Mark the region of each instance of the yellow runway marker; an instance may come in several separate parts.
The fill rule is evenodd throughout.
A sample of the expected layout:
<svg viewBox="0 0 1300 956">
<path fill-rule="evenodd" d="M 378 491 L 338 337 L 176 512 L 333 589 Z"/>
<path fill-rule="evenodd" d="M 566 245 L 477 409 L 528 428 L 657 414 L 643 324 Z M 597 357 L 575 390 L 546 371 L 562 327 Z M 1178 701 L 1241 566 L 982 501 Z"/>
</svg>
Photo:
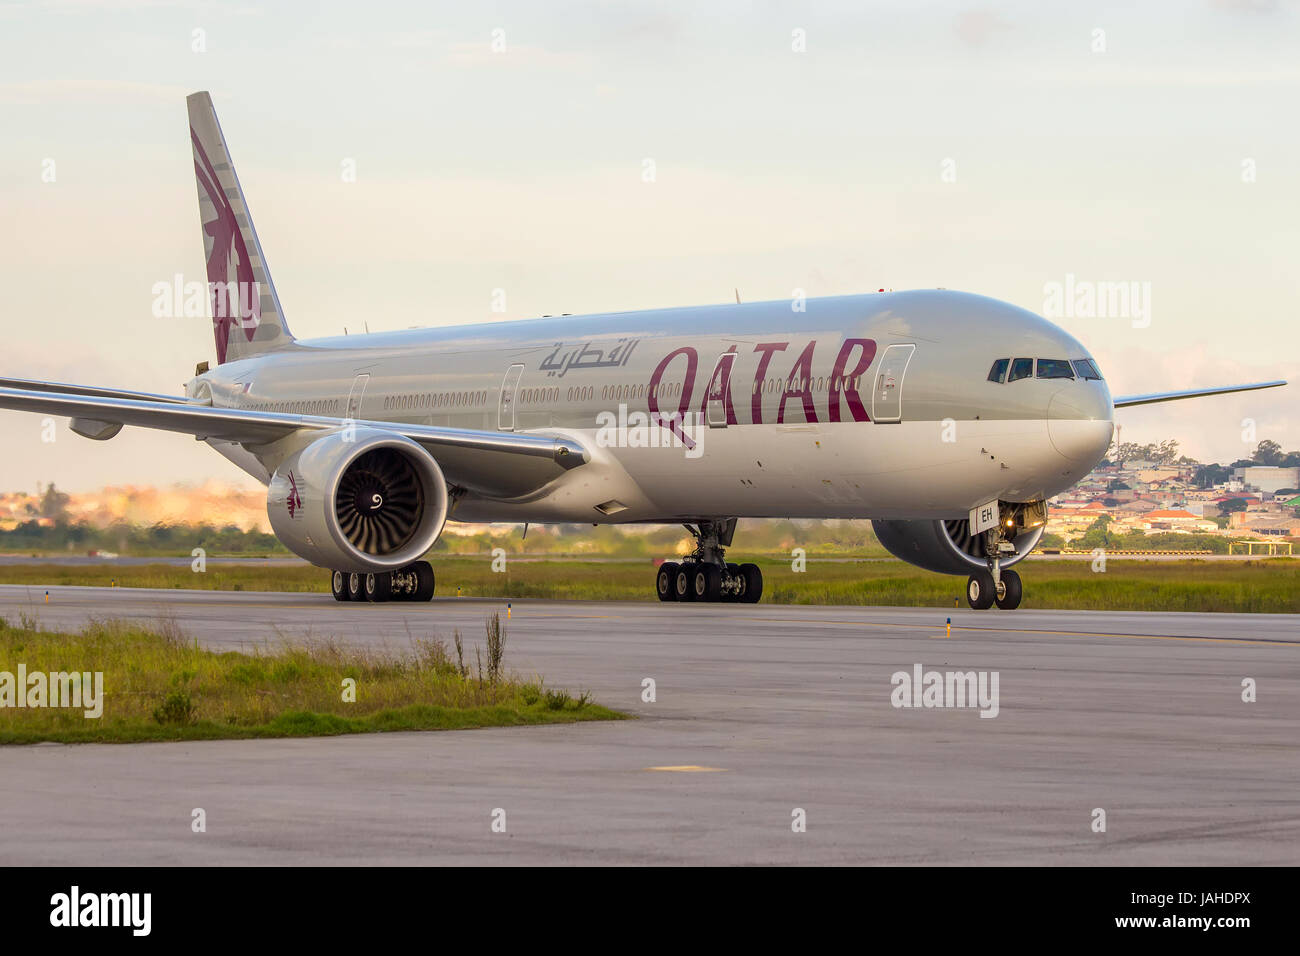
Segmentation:
<svg viewBox="0 0 1300 956">
<path fill-rule="evenodd" d="M 721 768 L 692 765 L 682 765 L 678 766 L 661 766 L 644 768 L 648 771 L 671 772 L 683 772 L 687 773 L 702 772 L 727 772 L 725 768 Z"/>
</svg>

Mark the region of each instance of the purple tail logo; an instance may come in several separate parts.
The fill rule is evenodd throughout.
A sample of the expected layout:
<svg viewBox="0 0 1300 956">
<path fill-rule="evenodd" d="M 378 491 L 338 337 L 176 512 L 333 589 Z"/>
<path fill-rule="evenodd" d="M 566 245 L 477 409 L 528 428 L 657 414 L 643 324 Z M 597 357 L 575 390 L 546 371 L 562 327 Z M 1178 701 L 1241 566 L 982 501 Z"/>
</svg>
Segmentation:
<svg viewBox="0 0 1300 956">
<path fill-rule="evenodd" d="M 291 470 L 287 475 L 290 485 L 290 489 L 285 502 L 287 510 L 291 519 L 296 517 L 303 507 L 301 498 L 298 487 L 297 480 Z"/>
<path fill-rule="evenodd" d="M 234 211 L 211 162 L 192 128 L 191 137 L 195 153 L 196 178 L 217 211 L 216 218 L 203 224 L 204 232 L 214 240 L 206 264 L 213 315 L 218 363 L 225 363 L 230 327 L 236 323 L 242 328 L 247 342 L 253 340 L 261 313 L 260 291 L 254 275 L 251 259 Z"/>
</svg>

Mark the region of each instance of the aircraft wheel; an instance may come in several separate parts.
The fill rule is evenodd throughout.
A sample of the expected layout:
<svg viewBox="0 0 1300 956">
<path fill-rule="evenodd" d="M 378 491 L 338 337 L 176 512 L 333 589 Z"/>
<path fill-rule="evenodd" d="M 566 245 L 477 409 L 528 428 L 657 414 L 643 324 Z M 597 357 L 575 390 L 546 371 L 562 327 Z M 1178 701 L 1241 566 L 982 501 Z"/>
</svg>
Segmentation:
<svg viewBox="0 0 1300 956">
<path fill-rule="evenodd" d="M 340 602 L 344 602 L 349 600 L 347 584 L 347 575 L 340 571 L 336 571 L 331 572 L 331 591 L 335 600 Z"/>
<path fill-rule="evenodd" d="M 715 602 L 721 600 L 722 580 L 721 570 L 717 566 L 710 564 L 700 564 L 694 577 L 695 600 L 700 601 Z"/>
<path fill-rule="evenodd" d="M 762 595 L 763 587 L 763 580 L 761 571 L 756 564 L 749 563 L 739 565 L 739 571 L 744 580 L 744 588 L 737 600 L 745 603 L 757 603 Z"/>
<path fill-rule="evenodd" d="M 1022 584 L 1020 576 L 1013 570 L 1008 569 L 1001 572 L 1002 592 L 996 599 L 997 606 L 1004 610 L 1012 610 L 1018 608 L 1022 599 Z"/>
<path fill-rule="evenodd" d="M 993 605 L 996 595 L 996 590 L 992 574 L 987 570 L 981 569 L 973 572 L 968 578 L 967 595 L 968 604 L 971 608 L 979 610 L 987 609 Z"/>
<path fill-rule="evenodd" d="M 676 576 L 678 568 L 678 564 L 674 562 L 664 562 L 656 572 L 656 590 L 658 598 L 661 602 L 669 602 L 677 600 L 676 591 Z"/>
<path fill-rule="evenodd" d="M 740 571 L 740 565 L 733 563 L 726 564 L 727 576 L 731 581 L 731 585 L 722 596 L 722 600 L 728 602 L 736 602 L 740 600 L 744 589 L 744 578 Z"/>
<path fill-rule="evenodd" d="M 674 578 L 674 587 L 675 601 L 691 601 L 695 600 L 693 577 L 695 566 L 693 562 L 689 562 L 678 565 Z"/>
<path fill-rule="evenodd" d="M 410 567 L 417 576 L 416 590 L 411 600 L 423 602 L 431 601 L 435 591 L 435 574 L 431 564 L 426 561 L 419 561 Z"/>
<path fill-rule="evenodd" d="M 374 603 L 381 603 L 390 600 L 392 596 L 392 574 L 387 572 L 369 573 L 365 575 L 365 596 L 367 601 Z"/>
<path fill-rule="evenodd" d="M 364 577 L 361 573 L 352 572 L 347 575 L 347 588 L 348 600 L 356 602 L 365 601 L 364 584 Z"/>
</svg>

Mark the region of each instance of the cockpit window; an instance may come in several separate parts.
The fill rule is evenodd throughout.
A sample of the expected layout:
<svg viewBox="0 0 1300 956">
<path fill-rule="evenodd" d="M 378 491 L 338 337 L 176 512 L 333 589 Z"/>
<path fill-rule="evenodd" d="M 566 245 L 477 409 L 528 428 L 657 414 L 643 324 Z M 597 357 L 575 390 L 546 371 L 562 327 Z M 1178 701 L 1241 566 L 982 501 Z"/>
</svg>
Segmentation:
<svg viewBox="0 0 1300 956">
<path fill-rule="evenodd" d="M 1005 381 L 1010 360 L 1005 358 L 995 360 L 988 375 L 988 381 L 992 382 L 1001 383 Z"/>
<path fill-rule="evenodd" d="M 1016 358 L 1011 361 L 1009 376 L 1008 374 L 1007 382 L 1013 382 L 1018 380 L 1032 377 L 1033 373 L 1034 360 L 1031 358 Z"/>
<path fill-rule="evenodd" d="M 1037 377 L 1044 379 L 1071 379 L 1075 377 L 1070 362 L 1066 360 L 1046 359 L 1039 358 L 1037 362 Z"/>
<path fill-rule="evenodd" d="M 1071 361 L 1077 374 L 1080 379 L 1101 381 L 1102 377 L 1093 360 L 1089 359 L 1080 359 Z"/>
</svg>

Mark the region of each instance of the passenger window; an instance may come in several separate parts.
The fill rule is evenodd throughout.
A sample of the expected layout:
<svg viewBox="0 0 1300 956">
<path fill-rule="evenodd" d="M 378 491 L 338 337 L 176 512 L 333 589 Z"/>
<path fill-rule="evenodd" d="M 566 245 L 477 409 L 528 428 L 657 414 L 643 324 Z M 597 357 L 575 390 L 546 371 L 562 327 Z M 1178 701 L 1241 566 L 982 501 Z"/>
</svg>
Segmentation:
<svg viewBox="0 0 1300 956">
<path fill-rule="evenodd" d="M 1007 381 L 1011 382 L 1032 377 L 1034 360 L 1031 358 L 1015 358 L 1011 363 L 1010 370 Z"/>
<path fill-rule="evenodd" d="M 1010 360 L 1005 358 L 995 360 L 988 375 L 988 381 L 992 382 L 1001 383 L 1005 382 L 1007 372 Z"/>
<path fill-rule="evenodd" d="M 1079 378 L 1085 380 L 1095 380 L 1100 381 L 1102 378 L 1094 362 L 1089 359 L 1082 359 L 1078 360 L 1073 360 L 1072 364 Z"/>
<path fill-rule="evenodd" d="M 1037 377 L 1045 379 L 1074 379 L 1074 374 L 1070 362 L 1065 360 L 1037 359 Z"/>
</svg>

